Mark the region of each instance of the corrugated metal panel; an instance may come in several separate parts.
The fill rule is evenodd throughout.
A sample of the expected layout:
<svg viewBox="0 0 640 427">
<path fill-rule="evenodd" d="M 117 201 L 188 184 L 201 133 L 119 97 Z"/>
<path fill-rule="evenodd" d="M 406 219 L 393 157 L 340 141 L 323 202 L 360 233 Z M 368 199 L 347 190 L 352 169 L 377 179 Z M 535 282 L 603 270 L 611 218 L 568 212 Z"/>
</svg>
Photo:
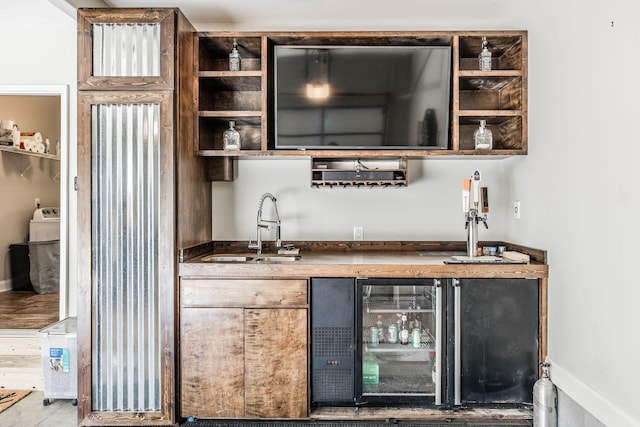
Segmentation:
<svg viewBox="0 0 640 427">
<path fill-rule="evenodd" d="M 160 409 L 160 371 L 158 279 L 158 252 L 160 108 L 158 104 L 105 104 L 92 106 L 92 226 L 94 239 L 92 243 L 93 345 L 92 391 L 93 411 L 147 411 Z"/>
<path fill-rule="evenodd" d="M 131 76 L 135 77 L 146 76 L 160 76 L 160 24 L 93 24 L 93 76 Z"/>
</svg>

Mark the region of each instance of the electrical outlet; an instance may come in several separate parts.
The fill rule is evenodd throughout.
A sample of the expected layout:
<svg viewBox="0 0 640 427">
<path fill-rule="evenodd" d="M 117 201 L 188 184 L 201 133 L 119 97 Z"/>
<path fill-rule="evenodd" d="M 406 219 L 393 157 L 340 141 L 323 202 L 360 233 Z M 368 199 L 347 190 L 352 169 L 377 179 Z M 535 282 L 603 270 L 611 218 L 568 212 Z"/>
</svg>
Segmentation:
<svg viewBox="0 0 640 427">
<path fill-rule="evenodd" d="M 362 241 L 364 237 L 363 232 L 363 227 L 361 226 L 354 226 L 353 229 L 353 240 L 356 241 Z"/>
<path fill-rule="evenodd" d="M 521 205 L 520 201 L 514 201 L 513 204 L 513 215 L 514 219 L 520 219 L 521 215 Z"/>
<path fill-rule="evenodd" d="M 39 208 L 40 206 L 40 200 L 39 198 L 35 198 L 34 205 L 35 208 Z"/>
</svg>

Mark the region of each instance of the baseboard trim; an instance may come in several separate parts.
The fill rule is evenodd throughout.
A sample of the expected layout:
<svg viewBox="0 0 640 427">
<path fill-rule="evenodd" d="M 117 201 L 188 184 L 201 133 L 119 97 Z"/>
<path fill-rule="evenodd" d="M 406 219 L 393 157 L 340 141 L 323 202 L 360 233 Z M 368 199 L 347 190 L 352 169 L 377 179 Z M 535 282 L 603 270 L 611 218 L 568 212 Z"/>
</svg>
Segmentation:
<svg viewBox="0 0 640 427">
<path fill-rule="evenodd" d="M 8 291 L 12 289 L 12 280 L 10 279 L 6 279 L 4 280 L 0 280 L 0 292 L 3 292 Z"/>
<path fill-rule="evenodd" d="M 600 421 L 608 426 L 625 427 L 636 427 L 640 424 L 640 420 L 634 418 L 624 410 L 605 398 L 590 387 L 578 379 L 560 365 L 549 359 L 551 366 L 550 376 L 555 385 L 559 388 L 578 404 Z"/>
</svg>

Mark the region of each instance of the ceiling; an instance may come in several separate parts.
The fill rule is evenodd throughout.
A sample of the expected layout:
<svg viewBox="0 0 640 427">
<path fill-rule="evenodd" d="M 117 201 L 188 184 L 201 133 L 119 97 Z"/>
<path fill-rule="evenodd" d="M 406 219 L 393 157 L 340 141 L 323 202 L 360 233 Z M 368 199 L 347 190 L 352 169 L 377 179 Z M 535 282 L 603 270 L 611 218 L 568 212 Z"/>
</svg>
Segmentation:
<svg viewBox="0 0 640 427">
<path fill-rule="evenodd" d="M 415 30 L 464 29 L 480 25 L 482 29 L 503 28 L 504 24 L 500 19 L 520 1 L 513 0 L 339 0 L 156 0 L 152 2 L 146 0 L 48 0 L 60 8 L 95 7 L 101 5 L 109 7 L 152 7 L 178 7 L 199 31 L 216 30 L 321 30 L 378 30 L 411 29 Z"/>
</svg>

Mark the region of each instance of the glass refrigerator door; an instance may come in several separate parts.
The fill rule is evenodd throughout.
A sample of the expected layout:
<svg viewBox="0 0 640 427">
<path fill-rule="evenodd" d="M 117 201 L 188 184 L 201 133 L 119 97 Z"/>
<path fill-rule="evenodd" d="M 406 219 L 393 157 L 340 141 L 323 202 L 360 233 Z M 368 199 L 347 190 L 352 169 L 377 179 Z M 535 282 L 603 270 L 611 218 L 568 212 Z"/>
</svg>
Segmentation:
<svg viewBox="0 0 640 427">
<path fill-rule="evenodd" d="M 408 403 L 418 402 L 441 404 L 440 379 L 441 364 L 439 360 L 442 331 L 442 325 L 440 312 L 441 290 L 436 280 L 430 279 L 413 280 L 409 279 L 368 279 L 360 281 L 361 326 L 362 402 Z"/>
</svg>

